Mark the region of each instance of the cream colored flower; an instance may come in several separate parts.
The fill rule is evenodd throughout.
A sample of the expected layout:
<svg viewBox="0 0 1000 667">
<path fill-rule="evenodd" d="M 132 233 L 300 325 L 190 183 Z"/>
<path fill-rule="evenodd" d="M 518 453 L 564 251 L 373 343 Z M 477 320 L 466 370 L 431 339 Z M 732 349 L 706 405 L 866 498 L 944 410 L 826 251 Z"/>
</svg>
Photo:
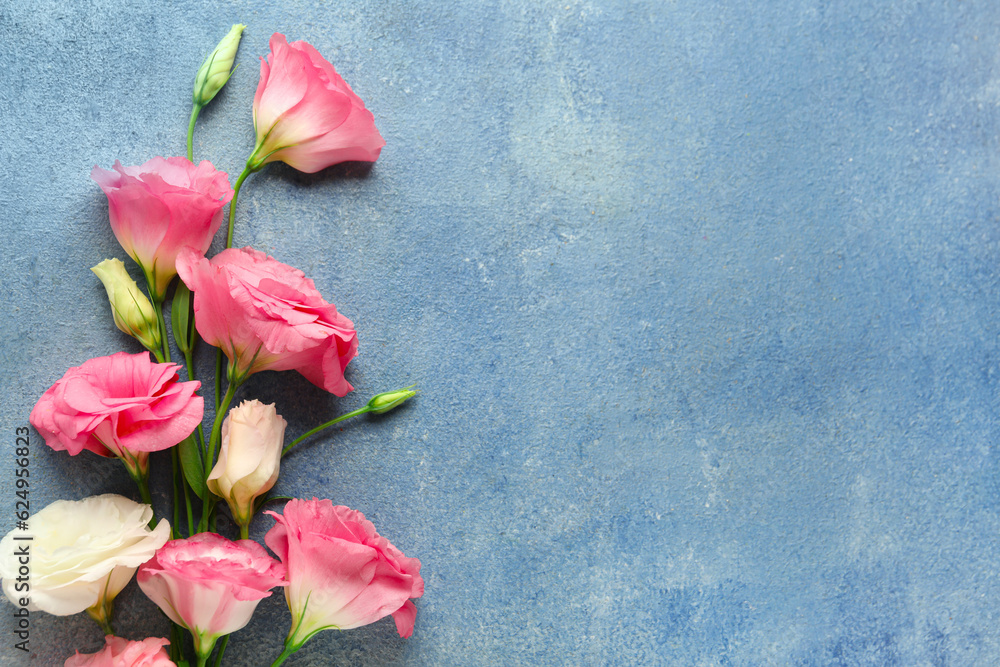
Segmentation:
<svg viewBox="0 0 1000 667">
<path fill-rule="evenodd" d="M 28 609 L 63 616 L 87 610 L 93 615 L 109 615 L 112 601 L 130 580 L 138 566 L 147 561 L 171 537 L 169 524 L 162 520 L 152 531 L 147 525 L 153 514 L 149 505 L 141 504 L 119 495 L 107 494 L 76 501 L 57 500 L 32 516 L 27 531 L 15 529 L 0 540 L 0 574 L 3 590 L 8 599 L 19 606 L 22 598 L 30 599 Z M 27 560 L 21 557 L 25 549 L 31 554 Z"/>
<path fill-rule="evenodd" d="M 209 490 L 226 500 L 237 523 L 245 529 L 253 515 L 255 499 L 270 490 L 274 485 L 278 476 L 286 421 L 276 413 L 275 404 L 265 405 L 256 400 L 250 400 L 231 410 L 223 423 L 221 437 L 221 449 L 218 460 L 207 480 Z"/>
</svg>

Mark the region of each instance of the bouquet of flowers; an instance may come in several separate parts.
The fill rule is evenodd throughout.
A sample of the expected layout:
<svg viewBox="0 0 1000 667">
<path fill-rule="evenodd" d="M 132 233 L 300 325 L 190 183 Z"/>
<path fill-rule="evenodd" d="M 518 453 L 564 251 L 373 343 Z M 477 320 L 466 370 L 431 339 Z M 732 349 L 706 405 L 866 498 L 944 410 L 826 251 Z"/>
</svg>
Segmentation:
<svg viewBox="0 0 1000 667">
<path fill-rule="evenodd" d="M 248 177 L 276 160 L 309 174 L 344 161 L 376 161 L 384 142 L 363 102 L 312 45 L 273 34 L 252 105 L 256 144 L 234 186 L 209 161 L 193 162 L 192 138 L 199 113 L 228 81 L 244 27 L 236 24 L 205 61 L 196 75 L 185 157 L 154 157 L 140 166 L 95 167 L 91 175 L 107 196 L 112 231 L 145 280 L 144 294 L 120 259 L 106 259 L 92 268 L 107 290 L 114 324 L 148 350 L 91 359 L 71 369 L 39 398 L 29 420 L 51 449 L 119 458 L 135 483 L 139 501 L 112 494 L 52 503 L 27 519 L 27 479 L 23 479 L 25 519 L 0 542 L 0 570 L 4 593 L 18 608 L 64 616 L 86 611 L 106 633 L 106 645 L 98 654 L 69 656 L 64 667 L 107 666 L 124 667 L 222 664 L 228 636 L 246 626 L 260 601 L 280 589 L 290 610 L 289 634 L 271 664 L 279 665 L 319 631 L 360 627 L 391 615 L 401 636 L 410 637 L 423 587 L 419 561 L 397 550 L 361 513 L 325 499 L 288 499 L 281 513 L 266 511 L 275 521 L 261 545 L 249 539 L 249 524 L 262 510 L 279 475 L 282 457 L 306 438 L 355 415 L 387 412 L 415 395 L 412 387 L 376 394 L 365 406 L 330 421 L 285 444 L 286 425 L 275 407 L 247 397 L 234 406 L 238 391 L 255 372 L 295 370 L 319 387 L 341 398 L 354 389 L 343 374 L 359 347 L 355 328 L 302 272 L 252 248 L 231 248 L 238 193 Z M 126 639 L 114 635 L 113 601 L 135 575 L 139 587 L 171 621 L 171 638 Z M 173 499 L 166 517 L 155 514 L 149 488 L 151 452 L 170 450 Z M 214 421 L 206 431 L 204 387 L 195 377 L 194 352 L 199 340 L 217 348 L 214 383 Z M 226 250 L 206 258 L 229 204 Z M 228 512 L 240 535 L 225 536 L 216 532 L 219 512 Z M 184 367 L 172 361 L 174 349 L 184 358 Z M 170 329 L 163 313 L 170 303 Z"/>
</svg>

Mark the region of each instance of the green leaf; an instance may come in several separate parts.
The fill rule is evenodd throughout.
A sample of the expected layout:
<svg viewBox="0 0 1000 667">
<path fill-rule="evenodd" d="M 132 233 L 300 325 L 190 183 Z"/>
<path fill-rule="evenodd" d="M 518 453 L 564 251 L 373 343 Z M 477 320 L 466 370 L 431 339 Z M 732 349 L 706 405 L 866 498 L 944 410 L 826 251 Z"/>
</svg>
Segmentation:
<svg viewBox="0 0 1000 667">
<path fill-rule="evenodd" d="M 178 451 L 184 476 L 191 488 L 200 499 L 204 499 L 206 491 L 204 469 L 199 449 L 193 433 L 178 445 Z"/>
<path fill-rule="evenodd" d="M 255 502 L 254 515 L 260 512 L 264 505 L 270 502 L 285 501 L 293 500 L 295 498 L 288 496 L 270 496 L 266 495 L 257 498 Z"/>
<path fill-rule="evenodd" d="M 191 291 L 182 281 L 178 282 L 171 305 L 171 323 L 175 341 L 179 349 L 185 353 L 190 352 L 191 348 L 190 324 L 191 314 Z"/>
</svg>

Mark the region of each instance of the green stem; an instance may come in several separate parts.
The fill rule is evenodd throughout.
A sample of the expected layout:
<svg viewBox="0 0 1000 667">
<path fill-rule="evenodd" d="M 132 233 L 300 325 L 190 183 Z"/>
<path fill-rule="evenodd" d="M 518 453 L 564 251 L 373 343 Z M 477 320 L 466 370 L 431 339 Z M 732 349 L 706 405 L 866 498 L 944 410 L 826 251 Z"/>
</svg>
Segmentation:
<svg viewBox="0 0 1000 667">
<path fill-rule="evenodd" d="M 222 424 L 228 412 L 229 406 L 238 386 L 238 382 L 230 382 L 225 395 L 216 413 L 210 437 L 205 465 L 206 484 L 207 478 L 214 466 L 216 447 L 219 441 Z M 206 489 L 202 510 L 202 516 L 198 532 L 204 532 L 207 527 L 209 514 L 215 503 L 211 496 L 211 492 Z"/>
<path fill-rule="evenodd" d="M 239 176 L 234 186 L 234 192 L 233 197 L 230 203 L 230 207 L 228 219 L 228 226 L 226 247 L 227 249 L 232 247 L 234 225 L 236 205 L 240 190 L 245 179 L 257 169 L 251 169 L 249 164 Z"/>
<path fill-rule="evenodd" d="M 171 448 L 172 460 L 173 492 L 173 522 L 171 526 L 172 534 L 172 539 L 177 539 L 181 537 L 179 525 L 180 523 L 180 507 L 177 501 L 180 494 L 180 488 L 182 483 L 181 478 L 179 457 L 177 447 Z"/>
<path fill-rule="evenodd" d="M 229 210 L 227 234 L 226 249 L 232 248 L 235 213 L 239 194 L 243 183 L 248 176 L 261 168 L 252 169 L 248 164 L 238 178 L 234 186 L 234 193 L 229 205 Z M 215 396 L 216 410 L 219 410 L 221 390 L 222 362 L 223 353 L 220 347 L 216 353 Z"/>
<path fill-rule="evenodd" d="M 342 421 L 372 411 L 367 404 L 366 406 L 340 416 L 307 432 L 295 440 L 283 449 L 282 453 L 282 457 L 289 453 L 294 447 L 307 438 Z"/>
<path fill-rule="evenodd" d="M 192 351 L 188 351 L 184 352 L 186 371 L 187 369 L 188 379 L 190 381 L 194 381 L 195 379 L 193 357 Z"/>
<path fill-rule="evenodd" d="M 110 573 L 104 580 L 102 589 L 99 594 L 99 599 L 90 607 L 86 609 L 87 614 L 99 625 L 105 635 L 115 635 L 111 620 L 113 613 L 113 607 L 114 595 L 109 596 L 108 591 L 111 581 Z"/>
<path fill-rule="evenodd" d="M 158 303 L 155 299 L 151 299 L 157 315 L 157 324 L 162 345 L 158 348 L 147 348 L 155 357 L 158 363 L 163 363 L 167 360 L 164 357 L 162 349 L 168 346 L 167 340 L 165 337 L 165 325 L 162 318 L 162 301 Z M 147 275 L 148 293 L 152 296 L 152 284 L 151 280 Z"/>
<path fill-rule="evenodd" d="M 195 380 L 193 357 L 192 350 L 184 353 L 189 382 Z M 199 423 L 196 430 L 199 445 L 202 452 L 204 454 L 205 446 L 204 432 L 202 425 Z"/>
<path fill-rule="evenodd" d="M 244 525 L 240 524 L 240 539 L 245 540 L 249 539 L 249 524 Z"/>
<path fill-rule="evenodd" d="M 178 626 L 175 622 L 171 621 L 171 638 L 169 652 L 170 659 L 176 663 L 180 662 L 183 656 L 183 637 L 180 626 Z"/>
<path fill-rule="evenodd" d="M 238 387 L 238 382 L 230 382 L 221 404 L 220 409 L 216 414 L 209 442 L 207 458 L 205 462 L 206 480 L 214 464 L 216 448 L 218 446 L 220 437 L 222 424 L 225 418 L 228 413 L 228 409 L 236 390 Z"/>
<path fill-rule="evenodd" d="M 194 630 L 190 630 L 191 635 L 194 640 L 194 646 L 198 667 L 205 667 L 212 653 L 218 638 L 213 638 L 206 646 L 205 637 L 196 634 Z"/>
<path fill-rule="evenodd" d="M 193 107 L 189 123 L 187 134 L 187 159 L 193 163 L 193 134 L 196 121 L 202 107 L 196 104 Z"/>
<path fill-rule="evenodd" d="M 148 484 L 148 476 L 137 476 L 133 478 L 138 486 L 140 497 L 143 503 L 150 505 L 152 508 L 152 502 Z M 155 520 L 154 516 L 151 521 Z"/>
<path fill-rule="evenodd" d="M 153 303 L 160 332 L 163 350 L 163 359 L 160 361 L 170 362 L 171 360 L 169 341 L 163 314 L 163 299 L 153 299 Z"/>
<path fill-rule="evenodd" d="M 188 303 L 188 324 L 187 331 L 182 333 L 186 337 L 185 346 L 178 345 L 184 357 L 185 365 L 189 381 L 193 381 L 197 380 L 195 372 L 194 355 L 198 340 L 198 335 L 190 303 Z M 201 453 L 204 454 L 205 444 L 203 428 L 200 422 L 197 427 L 197 438 Z M 174 299 L 176 304 L 177 296 L 175 291 Z M 183 283 L 178 285 L 179 290 Z"/>
<path fill-rule="evenodd" d="M 218 412 L 221 401 L 222 393 L 221 389 L 222 383 L 223 352 L 222 352 L 221 348 L 217 348 L 216 355 L 215 386 L 215 390 L 214 399 L 216 412 Z"/>
<path fill-rule="evenodd" d="M 189 538 L 193 535 L 194 525 L 192 505 L 189 493 L 189 487 L 186 478 L 181 474 L 181 483 L 183 496 L 185 504 Z M 175 505 L 178 504 L 175 498 Z"/>
<path fill-rule="evenodd" d="M 105 635 L 114 635 L 116 634 L 111 622 L 111 617 L 113 613 L 113 600 L 109 601 L 106 596 L 107 590 L 106 591 L 107 581 L 106 583 L 103 597 L 93 606 L 87 609 L 87 613 L 101 628 Z"/>
<path fill-rule="evenodd" d="M 214 667 L 220 667 L 225 650 L 229 640 L 229 635 L 225 635 L 225 636 L 221 638 L 216 655 L 216 658 L 214 663 Z"/>
<path fill-rule="evenodd" d="M 288 657 L 294 653 L 298 649 L 292 647 L 287 644 L 286 643 L 282 652 L 276 660 L 272 663 L 271 667 L 279 667 Z"/>
</svg>

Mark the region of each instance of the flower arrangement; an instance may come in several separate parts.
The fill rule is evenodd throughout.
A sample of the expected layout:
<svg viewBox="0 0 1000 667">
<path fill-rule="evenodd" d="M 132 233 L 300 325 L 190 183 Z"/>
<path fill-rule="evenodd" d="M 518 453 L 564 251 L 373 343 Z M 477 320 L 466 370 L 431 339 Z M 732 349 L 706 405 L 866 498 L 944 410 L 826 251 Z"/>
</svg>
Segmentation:
<svg viewBox="0 0 1000 667">
<path fill-rule="evenodd" d="M 278 478 L 283 456 L 305 439 L 341 421 L 364 413 L 385 413 L 416 395 L 412 387 L 376 394 L 365 406 L 320 425 L 286 444 L 286 423 L 277 408 L 245 395 L 235 407 L 233 402 L 252 374 L 293 369 L 324 390 L 342 398 L 354 389 L 344 375 L 359 346 L 355 325 L 324 297 L 302 272 L 252 248 L 231 248 L 239 191 L 248 177 L 276 160 L 310 174 L 342 161 L 376 161 L 385 143 L 364 103 L 313 46 L 273 34 L 252 107 L 256 143 L 235 185 L 208 161 L 193 162 L 192 138 L 199 113 L 228 81 L 245 26 L 236 24 L 196 72 L 186 157 L 153 157 L 140 166 L 94 167 L 91 176 L 107 197 L 111 230 L 145 281 L 145 294 L 120 258 L 106 259 L 92 269 L 107 290 L 113 323 L 147 350 L 95 358 L 69 370 L 38 399 L 29 420 L 50 448 L 76 456 L 84 451 L 121 460 L 135 484 L 139 501 L 112 494 L 50 504 L 0 540 L 0 571 L 5 595 L 17 604 L 58 616 L 87 612 L 105 634 L 105 647 L 96 654 L 68 656 L 65 667 L 221 666 L 229 636 L 247 625 L 261 599 L 283 590 L 290 614 L 288 635 L 271 665 L 280 665 L 320 630 L 357 628 L 391 615 L 402 638 L 412 635 L 417 612 L 413 600 L 424 594 L 419 561 L 396 549 L 361 513 L 327 499 L 289 500 L 281 513 L 265 511 L 274 521 L 262 545 L 249 539 L 249 525 L 259 515 Z M 139 588 L 170 619 L 171 637 L 132 639 L 115 636 L 113 600 L 135 576 Z M 149 488 L 151 474 L 150 452 L 170 451 L 174 497 L 167 515 L 155 515 Z M 215 382 L 204 386 L 194 375 L 193 355 L 198 340 L 216 348 Z M 21 577 L 15 544 L 30 534 L 33 546 L 30 578 Z M 229 205 L 226 250 L 206 258 Z M 240 535 L 225 536 L 216 532 L 219 512 L 229 513 Z M 206 413 L 215 415 L 208 430 L 203 424 Z M 215 388 L 207 407 L 203 393 Z M 172 362 L 175 349 L 185 364 Z"/>
</svg>

